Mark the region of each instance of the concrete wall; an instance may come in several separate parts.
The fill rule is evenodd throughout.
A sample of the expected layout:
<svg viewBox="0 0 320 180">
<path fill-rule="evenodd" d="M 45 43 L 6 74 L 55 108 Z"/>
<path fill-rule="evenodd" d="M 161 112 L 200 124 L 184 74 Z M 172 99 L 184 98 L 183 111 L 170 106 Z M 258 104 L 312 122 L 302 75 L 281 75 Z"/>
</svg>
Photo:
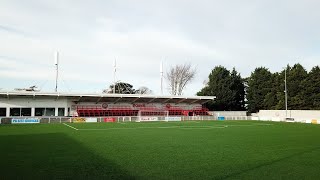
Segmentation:
<svg viewBox="0 0 320 180">
<path fill-rule="evenodd" d="M 294 118 L 294 121 L 301 122 L 310 121 L 314 119 L 316 120 L 320 120 L 320 111 L 318 110 L 288 110 L 287 113 L 287 117 Z M 253 113 L 252 116 L 254 118 L 258 118 L 260 120 L 266 120 L 283 121 L 286 117 L 286 111 L 284 110 L 261 110 L 257 113 Z"/>
<path fill-rule="evenodd" d="M 209 112 L 210 114 L 217 117 L 220 116 L 228 117 L 235 116 L 245 116 L 247 115 L 246 111 L 213 111 Z"/>
</svg>

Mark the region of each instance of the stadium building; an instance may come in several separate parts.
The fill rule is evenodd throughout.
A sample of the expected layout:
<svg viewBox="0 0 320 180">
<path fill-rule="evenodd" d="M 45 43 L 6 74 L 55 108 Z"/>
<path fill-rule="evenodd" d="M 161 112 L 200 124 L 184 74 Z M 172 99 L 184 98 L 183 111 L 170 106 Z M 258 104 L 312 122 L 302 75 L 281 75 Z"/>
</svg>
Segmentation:
<svg viewBox="0 0 320 180">
<path fill-rule="evenodd" d="M 84 94 L 62 93 L 26 92 L 28 91 L 15 91 L 11 92 L 0 92 L 0 117 L 53 117 L 98 117 L 121 116 L 209 116 L 207 108 L 203 106 L 206 102 L 213 101 L 216 97 L 200 96 L 189 97 L 177 96 L 159 96 L 151 95 L 129 94 Z"/>
</svg>

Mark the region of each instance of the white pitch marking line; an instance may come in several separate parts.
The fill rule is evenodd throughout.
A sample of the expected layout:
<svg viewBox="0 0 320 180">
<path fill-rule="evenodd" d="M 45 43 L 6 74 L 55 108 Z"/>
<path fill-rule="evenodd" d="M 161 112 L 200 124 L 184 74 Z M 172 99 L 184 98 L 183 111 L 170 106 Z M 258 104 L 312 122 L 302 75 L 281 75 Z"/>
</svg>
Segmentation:
<svg viewBox="0 0 320 180">
<path fill-rule="evenodd" d="M 65 123 L 63 123 L 64 125 L 76 130 L 80 130 L 76 128 Z"/>
<path fill-rule="evenodd" d="M 275 125 L 273 124 L 257 124 L 256 125 L 262 126 L 266 126 Z"/>
<path fill-rule="evenodd" d="M 101 131 L 108 130 L 119 130 L 136 129 L 175 129 L 173 128 L 182 129 L 207 129 L 222 128 L 226 128 L 226 126 L 169 126 L 167 127 L 144 127 L 128 128 L 116 128 L 100 129 L 77 129 L 80 130 L 86 130 L 84 131 L 95 130 Z"/>
<path fill-rule="evenodd" d="M 215 126 L 211 127 L 191 127 L 193 128 L 185 127 L 180 127 L 180 129 L 191 129 L 189 130 L 198 129 L 222 129 L 227 127 L 223 126 L 218 126 L 214 127 Z"/>
<path fill-rule="evenodd" d="M 154 127 L 157 128 L 165 129 L 168 128 L 177 128 L 177 126 L 169 126 L 167 127 Z"/>
<path fill-rule="evenodd" d="M 101 130 L 99 131 L 104 130 L 121 130 L 136 129 L 151 129 L 164 128 L 168 128 L 166 127 L 139 127 L 133 128 L 135 127 L 130 128 L 126 128 L 124 127 L 122 128 L 114 128 L 100 129 L 78 129 L 81 130 Z M 176 128 L 174 127 L 169 127 L 172 128 Z"/>
<path fill-rule="evenodd" d="M 237 127 L 254 126 L 269 126 L 274 124 L 256 124 L 238 125 L 226 125 L 208 126 L 172 126 L 154 127 L 135 127 L 129 128 L 131 127 L 125 128 L 126 127 L 120 128 L 116 128 L 98 129 L 78 129 L 72 126 L 65 123 L 62 123 L 65 125 L 73 129 L 78 130 L 83 130 L 87 131 L 94 130 L 92 131 L 98 130 L 96 131 L 113 130 L 119 130 L 136 129 L 175 129 L 173 128 L 182 129 L 217 129 L 221 129 L 231 127 Z"/>
<path fill-rule="evenodd" d="M 231 125 L 227 125 L 225 126 L 236 127 L 242 127 L 257 126 L 270 126 L 274 124 L 249 124 L 239 125 L 241 124 L 236 125 L 235 123 L 235 125 L 229 124 Z"/>
</svg>

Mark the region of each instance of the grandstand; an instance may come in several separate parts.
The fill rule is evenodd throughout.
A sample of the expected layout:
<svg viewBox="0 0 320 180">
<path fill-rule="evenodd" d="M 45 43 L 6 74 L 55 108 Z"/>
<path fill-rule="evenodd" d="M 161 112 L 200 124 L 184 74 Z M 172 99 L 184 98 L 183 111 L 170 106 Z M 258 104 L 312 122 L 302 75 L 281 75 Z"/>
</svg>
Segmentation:
<svg viewBox="0 0 320 180">
<path fill-rule="evenodd" d="M 85 117 L 97 117 L 120 116 L 205 116 L 209 115 L 208 110 L 203 104 L 214 100 L 215 96 L 196 96 L 192 97 L 176 96 L 159 96 L 151 95 L 129 94 L 94 94 L 54 93 L 32 92 L 15 92 L 0 92 L 0 117 L 21 117 L 54 116 L 58 116 L 62 117 L 66 116 Z"/>
</svg>

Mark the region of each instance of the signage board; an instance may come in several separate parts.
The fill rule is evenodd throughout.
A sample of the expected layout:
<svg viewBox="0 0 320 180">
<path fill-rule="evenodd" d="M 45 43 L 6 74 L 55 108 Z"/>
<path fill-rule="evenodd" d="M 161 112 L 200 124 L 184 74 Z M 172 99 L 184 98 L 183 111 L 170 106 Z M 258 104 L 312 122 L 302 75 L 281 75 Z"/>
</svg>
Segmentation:
<svg viewBox="0 0 320 180">
<path fill-rule="evenodd" d="M 92 117 L 88 118 L 85 118 L 85 122 L 98 122 L 97 118 L 93 118 Z"/>
<path fill-rule="evenodd" d="M 110 117 L 106 117 L 108 118 L 104 118 L 104 122 L 115 122 L 116 120 L 117 119 Z"/>
<path fill-rule="evenodd" d="M 77 118 L 72 118 L 72 122 L 77 123 L 82 123 L 86 122 L 86 119 L 82 117 L 75 117 Z"/>
<path fill-rule="evenodd" d="M 181 121 L 181 117 L 165 117 L 165 120 L 168 121 Z"/>
<path fill-rule="evenodd" d="M 13 118 L 11 121 L 12 124 L 29 124 L 36 123 L 40 123 L 40 119 L 36 118 Z"/>
<path fill-rule="evenodd" d="M 149 117 L 145 116 L 147 117 L 140 117 L 140 121 L 158 121 L 158 117 Z"/>
</svg>

